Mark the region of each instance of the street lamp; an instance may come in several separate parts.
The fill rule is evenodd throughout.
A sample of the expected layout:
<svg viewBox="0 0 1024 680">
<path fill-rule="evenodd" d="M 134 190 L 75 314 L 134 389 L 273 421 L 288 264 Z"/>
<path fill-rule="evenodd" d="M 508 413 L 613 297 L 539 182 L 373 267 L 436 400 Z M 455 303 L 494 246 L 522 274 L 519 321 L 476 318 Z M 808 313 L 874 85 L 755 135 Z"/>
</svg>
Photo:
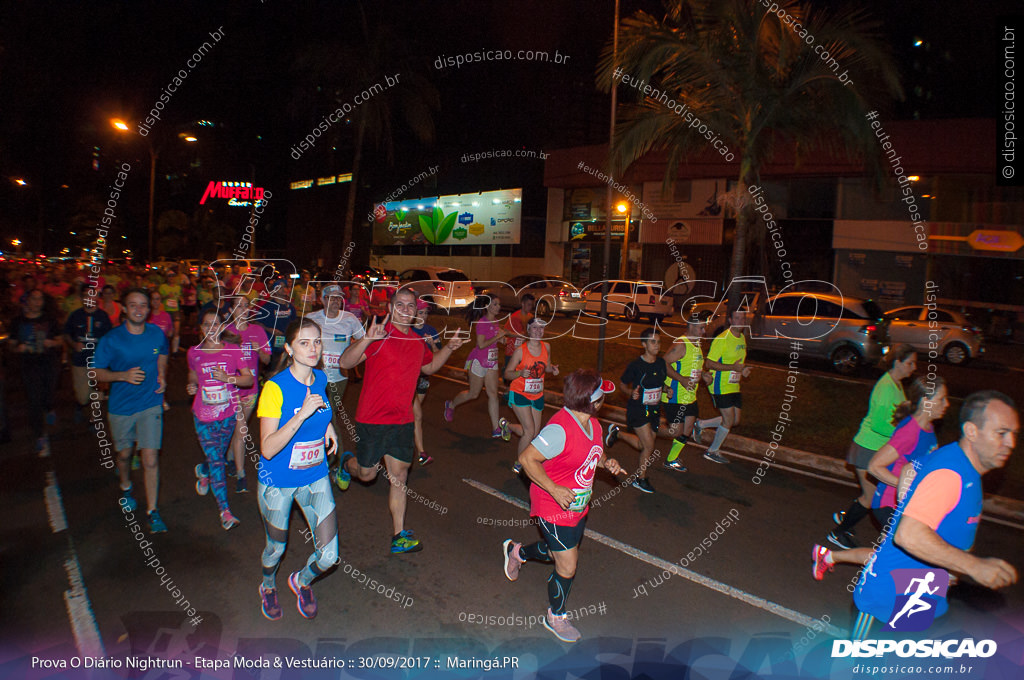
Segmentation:
<svg viewBox="0 0 1024 680">
<path fill-rule="evenodd" d="M 151 139 L 147 136 L 146 138 L 150 156 L 150 172 L 149 193 L 148 216 L 148 261 L 153 262 L 154 207 L 155 189 L 155 175 L 156 163 L 159 153 L 155 147 Z M 118 118 L 112 118 L 111 123 L 114 128 L 121 132 L 127 132 L 129 129 L 128 125 L 122 120 Z"/>
<path fill-rule="evenodd" d="M 616 206 L 616 210 L 621 214 L 625 214 L 625 220 L 622 249 L 620 260 L 620 279 L 627 279 L 628 246 L 630 219 L 630 209 L 628 203 L 622 202 Z"/>
</svg>

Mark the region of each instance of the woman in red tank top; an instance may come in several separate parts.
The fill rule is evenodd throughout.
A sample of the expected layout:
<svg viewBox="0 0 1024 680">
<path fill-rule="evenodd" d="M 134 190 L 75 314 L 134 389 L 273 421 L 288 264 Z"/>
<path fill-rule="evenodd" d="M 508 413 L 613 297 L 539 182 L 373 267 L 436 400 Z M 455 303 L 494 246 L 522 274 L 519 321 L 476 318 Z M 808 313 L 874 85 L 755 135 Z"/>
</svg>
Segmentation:
<svg viewBox="0 0 1024 680">
<path fill-rule="evenodd" d="M 551 351 L 549 343 L 541 341 L 546 323 L 536 318 L 528 322 L 526 330 L 529 341 L 515 349 L 505 369 L 505 379 L 511 382 L 508 394 L 508 404 L 515 414 L 519 424 L 509 424 L 510 431 L 520 438 L 517 449 L 517 458 L 539 432 L 544 406 L 544 379 L 547 372 L 558 376 L 558 366 L 551 363 Z M 522 472 L 517 461 L 512 467 L 516 473 Z"/>
</svg>

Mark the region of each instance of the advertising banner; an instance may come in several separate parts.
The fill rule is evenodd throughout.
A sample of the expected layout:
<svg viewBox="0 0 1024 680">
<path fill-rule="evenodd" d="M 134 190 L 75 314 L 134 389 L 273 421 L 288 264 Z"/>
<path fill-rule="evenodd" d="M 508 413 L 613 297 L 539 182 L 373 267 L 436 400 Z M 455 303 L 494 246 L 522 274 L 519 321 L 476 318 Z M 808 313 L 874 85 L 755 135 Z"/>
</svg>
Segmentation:
<svg viewBox="0 0 1024 680">
<path fill-rule="evenodd" d="M 522 188 L 404 200 L 377 204 L 373 214 L 373 245 L 479 245 L 520 243 Z"/>
</svg>

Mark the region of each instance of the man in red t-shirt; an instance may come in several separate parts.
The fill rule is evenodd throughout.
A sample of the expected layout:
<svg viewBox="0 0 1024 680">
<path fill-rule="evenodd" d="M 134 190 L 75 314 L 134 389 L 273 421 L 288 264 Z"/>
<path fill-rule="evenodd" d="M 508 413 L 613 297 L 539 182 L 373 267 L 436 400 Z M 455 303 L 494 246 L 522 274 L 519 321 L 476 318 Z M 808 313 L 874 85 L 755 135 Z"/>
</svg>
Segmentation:
<svg viewBox="0 0 1024 680">
<path fill-rule="evenodd" d="M 364 336 L 345 350 L 340 359 L 340 367 L 350 369 L 365 361 L 365 374 L 355 417 L 357 452 L 343 457 L 333 477 L 342 492 L 348 488 L 352 476 L 365 483 L 375 480 L 382 458 L 386 476 L 390 483 L 389 501 L 394 531 L 391 553 L 417 552 L 423 546 L 404 525 L 408 472 L 414 457 L 414 422 L 412 403 L 420 373 L 431 375 L 442 367 L 454 351 L 466 340 L 456 335 L 436 354 L 430 351 L 423 339 L 411 330 L 416 317 L 417 297 L 411 290 L 401 289 L 394 295 L 383 323 L 373 322 Z"/>
</svg>

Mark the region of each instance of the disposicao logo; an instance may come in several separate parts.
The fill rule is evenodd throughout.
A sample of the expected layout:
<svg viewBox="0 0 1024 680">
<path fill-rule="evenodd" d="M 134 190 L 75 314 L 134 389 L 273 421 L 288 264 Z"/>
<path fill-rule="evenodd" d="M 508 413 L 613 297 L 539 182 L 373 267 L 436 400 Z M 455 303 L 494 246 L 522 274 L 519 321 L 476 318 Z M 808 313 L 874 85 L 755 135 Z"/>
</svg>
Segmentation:
<svg viewBox="0 0 1024 680">
<path fill-rule="evenodd" d="M 945 598 L 949 583 L 949 573 L 941 569 L 894 569 L 889 576 L 894 580 L 897 594 L 894 606 L 885 629 L 894 631 L 917 632 L 926 630 L 934 620 L 936 608 L 939 601 Z"/>
</svg>

